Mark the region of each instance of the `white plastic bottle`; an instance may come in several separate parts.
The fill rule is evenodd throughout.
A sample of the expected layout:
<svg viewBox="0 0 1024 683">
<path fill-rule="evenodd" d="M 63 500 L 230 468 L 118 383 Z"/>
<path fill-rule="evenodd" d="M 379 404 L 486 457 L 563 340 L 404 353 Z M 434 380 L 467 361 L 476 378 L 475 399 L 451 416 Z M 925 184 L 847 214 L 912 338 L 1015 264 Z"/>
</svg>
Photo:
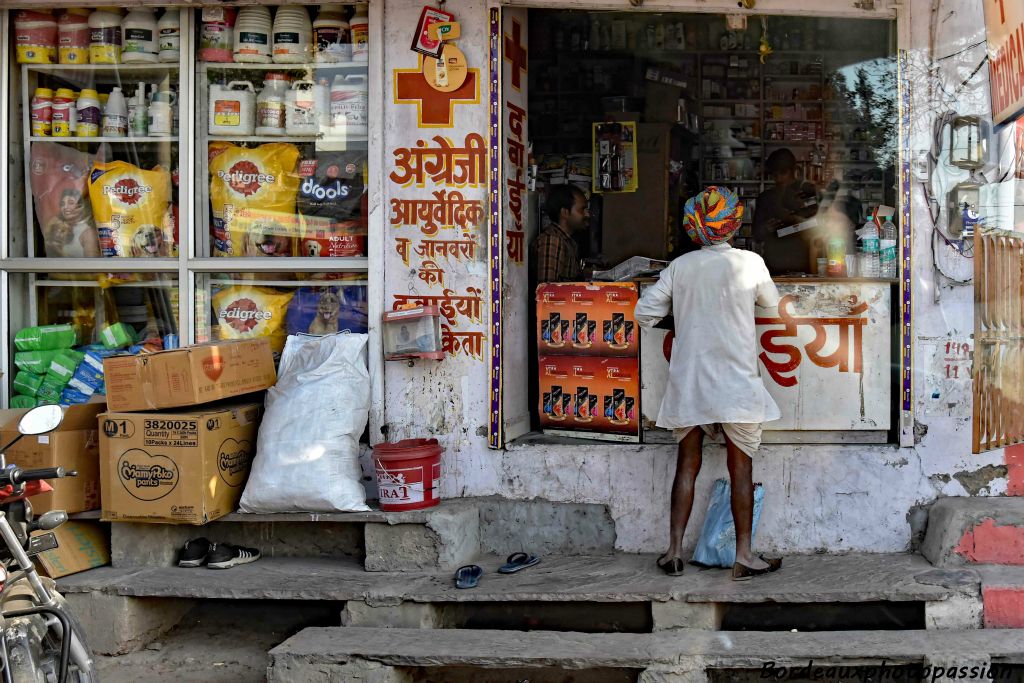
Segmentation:
<svg viewBox="0 0 1024 683">
<path fill-rule="evenodd" d="M 270 72 L 265 75 L 264 86 L 256 100 L 256 123 L 255 134 L 273 136 L 284 135 L 286 122 L 285 111 L 286 94 L 288 90 L 289 80 L 288 74 Z"/>
<path fill-rule="evenodd" d="M 101 131 L 101 135 L 105 137 L 126 137 L 128 130 L 128 115 L 127 104 L 120 87 L 114 87 L 109 96 L 104 110 Z"/>
<path fill-rule="evenodd" d="M 123 41 L 121 56 L 122 63 L 157 63 L 157 23 L 153 9 L 149 7 L 134 7 L 122 21 Z"/>
<path fill-rule="evenodd" d="M 369 48 L 369 39 L 368 34 L 369 22 L 365 3 L 356 6 L 355 13 L 349 21 L 352 38 L 352 60 L 356 62 L 364 62 L 368 61 Z"/>
<path fill-rule="evenodd" d="M 365 76 L 337 74 L 334 79 L 331 89 L 331 101 L 332 135 L 345 137 L 358 136 L 364 136 L 368 134 L 367 112 L 368 108 L 368 86 Z"/>
<path fill-rule="evenodd" d="M 90 63 L 95 64 L 121 64 L 122 32 L 122 19 L 118 8 L 100 8 L 90 14 L 88 22 L 90 33 Z"/>
<path fill-rule="evenodd" d="M 102 118 L 102 111 L 97 92 L 93 89 L 86 88 L 81 91 L 76 104 L 76 114 L 77 118 L 76 137 L 99 137 Z"/>
<path fill-rule="evenodd" d="M 146 137 L 148 134 L 148 105 L 146 95 L 146 85 L 140 82 L 135 93 L 129 100 L 128 105 L 129 127 L 129 134 L 133 137 Z"/>
<path fill-rule="evenodd" d="M 175 8 L 166 8 L 157 24 L 158 58 L 160 62 L 177 62 L 180 58 L 180 42 L 181 38 L 180 19 L 180 10 Z"/>
<path fill-rule="evenodd" d="M 315 136 L 319 131 L 319 120 L 315 90 L 316 84 L 310 80 L 300 80 L 294 82 L 286 94 L 286 133 L 290 136 Z"/>
<path fill-rule="evenodd" d="M 265 6 L 248 6 L 241 9 L 238 13 L 234 29 L 234 61 L 242 63 L 268 63 L 272 62 L 271 46 L 272 22 L 269 8 Z"/>
<path fill-rule="evenodd" d="M 308 12 L 304 7 L 296 5 L 284 5 L 277 9 L 273 25 L 273 62 L 278 63 L 300 64 L 312 62 L 312 27 Z"/>
<path fill-rule="evenodd" d="M 255 126 L 255 92 L 252 84 L 248 81 L 231 81 L 226 85 L 210 84 L 208 127 L 210 135 L 234 135 L 249 136 L 254 134 Z"/>
<path fill-rule="evenodd" d="M 880 250 L 879 254 L 880 266 L 880 274 L 882 278 L 892 279 L 896 279 L 898 275 L 897 242 L 897 231 L 893 222 L 887 217 L 882 226 L 880 238 Z"/>
<path fill-rule="evenodd" d="M 860 276 L 866 278 L 878 278 L 880 270 L 879 261 L 879 240 L 877 227 L 873 220 L 869 218 L 861 229 L 856 232 L 860 241 L 861 261 L 861 269 Z"/>
<path fill-rule="evenodd" d="M 332 5 L 321 5 L 316 20 L 312 23 L 313 30 L 314 44 L 316 52 L 315 61 L 319 63 L 333 63 L 350 62 L 352 58 L 352 51 L 351 32 L 349 24 L 344 18 L 344 14 L 340 6 Z"/>
</svg>

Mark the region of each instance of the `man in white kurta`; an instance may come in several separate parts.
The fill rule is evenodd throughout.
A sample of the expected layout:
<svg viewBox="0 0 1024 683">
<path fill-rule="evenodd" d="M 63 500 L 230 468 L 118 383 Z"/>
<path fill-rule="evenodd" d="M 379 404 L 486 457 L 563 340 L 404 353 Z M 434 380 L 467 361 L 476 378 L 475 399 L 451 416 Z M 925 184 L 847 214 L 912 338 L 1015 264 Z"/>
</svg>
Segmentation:
<svg viewBox="0 0 1024 683">
<path fill-rule="evenodd" d="M 651 328 L 671 313 L 675 329 L 666 391 L 658 415 L 657 426 L 672 429 L 679 444 L 676 475 L 673 490 L 669 549 L 657 563 L 670 576 L 683 573 L 682 540 L 692 506 L 694 484 L 701 465 L 703 436 L 724 433 L 731 484 L 732 506 L 737 542 L 737 564 L 733 569 L 733 578 L 744 578 L 780 568 L 782 562 L 754 556 L 750 548 L 753 504 L 751 458 L 760 445 L 762 423 L 780 418 L 780 411 L 759 376 L 754 306 L 776 307 L 780 297 L 762 258 L 755 253 L 732 248 L 727 241 L 740 223 L 742 209 L 729 189 L 710 188 L 687 203 L 686 232 L 703 248 L 677 258 L 662 272 L 658 282 L 646 289 L 634 312 L 639 324 Z"/>
</svg>

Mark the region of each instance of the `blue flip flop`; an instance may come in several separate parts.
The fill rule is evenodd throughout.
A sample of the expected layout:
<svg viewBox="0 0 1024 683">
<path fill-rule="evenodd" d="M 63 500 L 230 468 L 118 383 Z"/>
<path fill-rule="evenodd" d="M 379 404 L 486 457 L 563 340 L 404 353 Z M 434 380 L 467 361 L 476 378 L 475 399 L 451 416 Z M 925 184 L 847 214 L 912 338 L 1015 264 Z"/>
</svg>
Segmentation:
<svg viewBox="0 0 1024 683">
<path fill-rule="evenodd" d="M 510 574 L 514 573 L 537 564 L 541 561 L 539 557 L 522 552 L 512 553 L 507 559 L 506 563 L 499 568 L 498 572 L 504 574 Z"/>
<path fill-rule="evenodd" d="M 455 574 L 455 584 L 457 589 L 464 589 L 473 588 L 477 586 L 483 574 L 482 568 L 477 565 L 468 565 L 459 568 Z"/>
</svg>

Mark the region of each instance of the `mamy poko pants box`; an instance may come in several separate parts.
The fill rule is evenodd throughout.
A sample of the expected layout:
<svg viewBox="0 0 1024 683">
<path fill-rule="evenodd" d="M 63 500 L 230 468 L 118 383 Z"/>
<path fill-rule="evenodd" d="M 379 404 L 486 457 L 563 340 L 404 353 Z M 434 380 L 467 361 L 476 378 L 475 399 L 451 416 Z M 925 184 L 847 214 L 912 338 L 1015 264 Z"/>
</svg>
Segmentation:
<svg viewBox="0 0 1024 683">
<path fill-rule="evenodd" d="M 635 358 L 542 355 L 539 359 L 540 420 L 544 433 L 573 435 L 577 432 L 588 432 L 587 437 L 623 441 L 640 441 L 640 391 L 639 360 Z"/>
<path fill-rule="evenodd" d="M 633 314 L 638 298 L 637 286 L 632 283 L 546 283 L 538 286 L 536 294 L 539 354 L 633 357 L 638 355 L 639 330 Z"/>
<path fill-rule="evenodd" d="M 261 409 L 261 403 L 245 403 L 156 413 L 131 413 L 109 412 L 99 415 L 102 516 L 103 521 L 126 521 L 201 525 L 235 511 L 243 491 L 255 452 Z"/>
</svg>

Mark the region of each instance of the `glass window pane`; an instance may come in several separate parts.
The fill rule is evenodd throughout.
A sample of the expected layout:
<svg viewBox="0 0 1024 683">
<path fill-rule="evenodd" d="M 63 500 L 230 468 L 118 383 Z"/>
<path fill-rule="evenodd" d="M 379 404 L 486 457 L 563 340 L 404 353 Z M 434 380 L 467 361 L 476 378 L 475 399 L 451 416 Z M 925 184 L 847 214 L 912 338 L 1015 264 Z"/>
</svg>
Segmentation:
<svg viewBox="0 0 1024 683">
<path fill-rule="evenodd" d="M 144 353 L 177 347 L 179 338 L 177 278 L 169 275 L 54 273 L 11 275 L 11 300 L 26 304 L 10 307 L 12 366 L 8 378 L 12 396 L 24 396 L 11 404 L 24 407 L 36 402 L 82 403 L 95 393 L 103 393 L 102 358 L 113 353 Z M 83 367 L 86 351 L 90 356 L 93 368 Z M 46 326 L 65 326 L 62 330 Z"/>
<path fill-rule="evenodd" d="M 30 36 L 30 40 L 11 40 L 17 46 L 9 96 L 13 114 L 20 117 L 21 144 L 12 144 L 11 179 L 22 179 L 19 200 L 11 217 L 11 251 L 14 256 L 63 257 L 164 257 L 176 254 L 177 226 L 178 113 L 180 49 L 158 39 L 157 24 L 171 32 L 180 25 L 180 10 L 139 7 L 127 11 L 122 9 L 84 10 L 78 8 L 14 12 L 11 39 Z"/>
<path fill-rule="evenodd" d="M 341 332 L 366 333 L 368 329 L 367 308 L 367 278 L 365 274 L 220 273 L 199 276 L 197 286 L 197 342 L 265 336 L 269 338 L 275 355 L 280 354 L 288 334 L 308 334 L 319 335 Z"/>
<path fill-rule="evenodd" d="M 197 232 L 197 253 L 206 256 L 341 257 L 366 256 L 366 210 L 368 77 L 366 5 L 287 6 L 272 7 L 208 8 L 201 10 L 197 30 L 197 126 L 201 167 L 197 176 L 204 185 L 202 221 Z"/>
</svg>

